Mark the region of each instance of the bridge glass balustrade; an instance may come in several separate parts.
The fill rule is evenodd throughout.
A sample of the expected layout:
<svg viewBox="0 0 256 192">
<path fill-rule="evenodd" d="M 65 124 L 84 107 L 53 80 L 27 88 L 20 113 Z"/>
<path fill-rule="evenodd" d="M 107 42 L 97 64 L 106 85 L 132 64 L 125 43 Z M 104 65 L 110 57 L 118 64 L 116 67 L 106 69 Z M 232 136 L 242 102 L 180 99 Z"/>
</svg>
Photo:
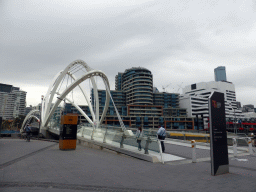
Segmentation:
<svg viewBox="0 0 256 192">
<path fill-rule="evenodd" d="M 93 127 L 89 124 L 80 124 L 79 126 L 78 124 L 78 129 L 77 136 L 79 137 L 83 137 L 87 139 L 93 140 L 96 142 L 104 143 L 113 146 L 126 149 L 134 150 L 138 150 L 138 145 L 136 136 L 136 129 L 123 131 L 121 127 L 107 126 L 103 125 L 93 131 Z M 143 136 L 141 138 L 141 144 L 142 150 L 148 150 L 148 152 L 152 151 L 156 152 L 160 152 L 155 132 L 148 130 L 144 130 Z"/>
<path fill-rule="evenodd" d="M 63 110 L 63 108 L 61 107 L 57 107 L 57 108 L 52 116 L 51 116 L 48 126 L 52 129 L 60 130 L 61 122 L 61 114 Z"/>
<path fill-rule="evenodd" d="M 83 137 L 87 139 L 93 140 L 97 142 L 108 144 L 117 147 L 119 147 L 127 149 L 134 149 L 138 148 L 138 145 L 136 136 L 136 129 L 132 129 L 124 131 L 123 132 L 121 127 L 100 125 L 97 129 L 93 129 L 92 125 L 87 123 L 82 123 L 78 125 L 77 137 L 78 136 Z M 144 129 L 143 131 L 143 135 L 141 138 L 141 144 L 142 150 L 148 149 L 150 153 L 150 151 L 160 152 L 158 142 L 157 144 L 156 131 L 155 131 Z M 61 125 L 60 122 L 60 115 L 56 115 L 51 118 L 49 124 L 52 130 L 53 129 L 59 130 Z"/>
</svg>

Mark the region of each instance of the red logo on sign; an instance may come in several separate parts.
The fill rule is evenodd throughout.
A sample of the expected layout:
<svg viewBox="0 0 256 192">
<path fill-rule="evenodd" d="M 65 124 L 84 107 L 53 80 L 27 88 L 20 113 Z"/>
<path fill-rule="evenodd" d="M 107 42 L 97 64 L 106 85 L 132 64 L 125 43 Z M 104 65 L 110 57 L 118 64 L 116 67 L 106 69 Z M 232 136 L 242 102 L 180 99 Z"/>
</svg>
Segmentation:
<svg viewBox="0 0 256 192">
<path fill-rule="evenodd" d="M 221 103 L 214 100 L 212 100 L 212 106 L 215 108 L 220 108 L 221 107 Z"/>
</svg>

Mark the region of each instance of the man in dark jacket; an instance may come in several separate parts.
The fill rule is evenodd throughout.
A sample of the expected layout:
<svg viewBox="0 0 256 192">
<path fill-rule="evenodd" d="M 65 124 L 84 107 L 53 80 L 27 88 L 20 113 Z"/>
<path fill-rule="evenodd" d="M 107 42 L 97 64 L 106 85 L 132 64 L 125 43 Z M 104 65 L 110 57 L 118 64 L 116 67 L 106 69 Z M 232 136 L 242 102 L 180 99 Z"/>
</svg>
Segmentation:
<svg viewBox="0 0 256 192">
<path fill-rule="evenodd" d="M 162 140 L 165 140 L 166 132 L 165 128 L 164 128 L 161 126 L 159 126 L 159 130 L 157 131 L 158 139 L 161 140 L 161 146 L 163 154 L 165 151 L 164 141 Z"/>
<path fill-rule="evenodd" d="M 30 141 L 30 137 L 31 129 L 30 125 L 28 124 L 25 129 L 27 140 L 28 141 Z"/>
</svg>

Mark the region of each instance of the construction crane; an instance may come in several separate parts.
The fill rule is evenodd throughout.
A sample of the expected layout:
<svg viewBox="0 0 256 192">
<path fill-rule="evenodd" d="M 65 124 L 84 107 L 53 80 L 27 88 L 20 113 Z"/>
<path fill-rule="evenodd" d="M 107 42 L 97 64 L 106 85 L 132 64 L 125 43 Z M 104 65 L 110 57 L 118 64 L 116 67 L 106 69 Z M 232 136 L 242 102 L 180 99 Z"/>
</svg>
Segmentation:
<svg viewBox="0 0 256 192">
<path fill-rule="evenodd" d="M 179 87 L 176 92 L 178 92 L 182 87 L 183 82 L 179 85 L 177 86 Z"/>
<path fill-rule="evenodd" d="M 167 92 L 164 90 L 169 86 L 171 85 L 171 83 L 166 86 L 162 86 L 163 92 Z"/>
</svg>

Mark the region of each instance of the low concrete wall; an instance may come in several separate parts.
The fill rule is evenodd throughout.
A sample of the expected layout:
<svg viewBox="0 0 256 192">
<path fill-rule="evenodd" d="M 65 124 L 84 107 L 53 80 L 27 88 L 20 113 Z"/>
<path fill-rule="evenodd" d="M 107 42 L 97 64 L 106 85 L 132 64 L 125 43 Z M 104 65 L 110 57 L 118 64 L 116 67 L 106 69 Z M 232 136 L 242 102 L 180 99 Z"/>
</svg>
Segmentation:
<svg viewBox="0 0 256 192">
<path fill-rule="evenodd" d="M 160 163 L 160 162 L 156 156 L 153 156 L 149 154 L 145 154 L 139 153 L 123 148 L 116 147 L 105 143 L 101 143 L 88 139 L 81 137 L 78 136 L 77 139 L 77 144 L 78 144 L 90 147 L 91 148 L 101 149 L 101 150 L 105 148 L 106 149 L 113 151 L 119 154 L 123 154 L 140 159 L 154 163 Z"/>
</svg>

